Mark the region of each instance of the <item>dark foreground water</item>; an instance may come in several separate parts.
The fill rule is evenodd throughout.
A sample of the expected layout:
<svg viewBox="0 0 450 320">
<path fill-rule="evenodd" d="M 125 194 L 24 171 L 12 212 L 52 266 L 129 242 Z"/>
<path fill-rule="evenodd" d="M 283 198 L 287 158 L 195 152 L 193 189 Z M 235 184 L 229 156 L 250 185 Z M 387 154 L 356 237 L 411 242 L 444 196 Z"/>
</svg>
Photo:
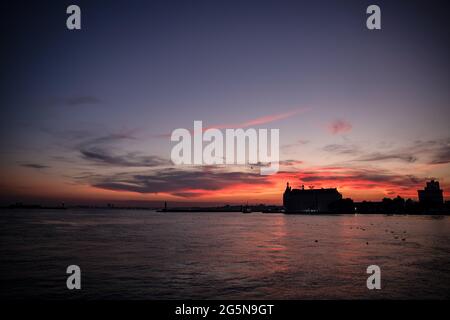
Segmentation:
<svg viewBox="0 0 450 320">
<path fill-rule="evenodd" d="M 159 213 L 148 211 L 106 210 L 24 211 L 16 210 L 1 210 L 0 215 L 1 298 L 89 299 L 332 299 L 387 298 L 391 299 L 450 298 L 450 217 L 434 216 L 394 216 L 374 215 L 312 216 L 252 213 Z M 70 291 L 66 288 L 66 267 L 72 264 L 79 265 L 82 272 L 82 289 Z M 366 267 L 373 264 L 381 268 L 381 290 L 368 290 L 366 286 Z"/>
</svg>

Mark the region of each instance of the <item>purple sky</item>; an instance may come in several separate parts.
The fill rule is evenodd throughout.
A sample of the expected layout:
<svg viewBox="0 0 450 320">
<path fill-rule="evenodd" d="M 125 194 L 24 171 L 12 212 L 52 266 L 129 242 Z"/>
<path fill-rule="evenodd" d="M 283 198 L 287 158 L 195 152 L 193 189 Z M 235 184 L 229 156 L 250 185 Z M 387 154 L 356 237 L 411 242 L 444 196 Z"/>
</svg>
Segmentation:
<svg viewBox="0 0 450 320">
<path fill-rule="evenodd" d="M 152 200 L 237 202 L 245 199 L 277 203 L 287 178 L 295 185 L 312 181 L 318 186 L 339 187 L 347 197 L 377 199 L 398 194 L 412 197 L 427 178 L 436 177 L 446 189 L 450 182 L 449 85 L 449 32 L 444 1 L 410 1 L 399 4 L 388 1 L 377 1 L 382 11 L 382 31 L 368 31 L 365 26 L 367 1 L 195 1 L 75 1 L 82 9 L 82 31 L 70 31 L 65 28 L 67 2 L 14 3 L 2 5 L 2 31 L 5 41 L 2 63 L 0 190 L 4 202 L 26 199 L 83 200 Z M 166 135 L 176 128 L 192 128 L 194 120 L 202 120 L 206 126 L 244 123 L 264 117 L 269 120 L 257 127 L 280 129 L 281 160 L 296 160 L 284 166 L 277 177 L 263 179 L 247 168 L 208 169 L 176 168 L 168 162 L 172 145 Z"/>
</svg>

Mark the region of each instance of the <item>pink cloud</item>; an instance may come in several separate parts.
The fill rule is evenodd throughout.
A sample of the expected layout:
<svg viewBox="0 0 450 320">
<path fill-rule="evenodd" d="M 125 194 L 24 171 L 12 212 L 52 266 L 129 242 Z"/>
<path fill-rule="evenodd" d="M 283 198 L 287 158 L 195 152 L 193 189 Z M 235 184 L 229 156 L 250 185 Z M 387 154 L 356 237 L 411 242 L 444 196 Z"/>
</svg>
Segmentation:
<svg viewBox="0 0 450 320">
<path fill-rule="evenodd" d="M 203 131 L 214 128 L 217 129 L 230 129 L 245 128 L 264 124 L 269 123 L 276 121 L 285 119 L 298 114 L 308 111 L 310 109 L 298 109 L 282 113 L 269 115 L 251 119 L 247 121 L 236 123 L 221 124 L 215 125 L 209 127 L 203 128 Z M 162 134 L 156 135 L 153 137 L 162 138 L 170 137 L 172 135 L 169 133 Z"/>
<path fill-rule="evenodd" d="M 294 110 L 287 112 L 276 114 L 269 115 L 260 117 L 243 122 L 231 124 L 214 125 L 209 128 L 223 129 L 230 128 L 230 129 L 239 128 L 243 128 L 260 125 L 273 122 L 279 120 L 285 119 L 300 113 L 307 111 L 307 109 L 296 109 L 298 110 Z"/>
<path fill-rule="evenodd" d="M 334 135 L 337 134 L 350 132 L 352 130 L 352 126 L 350 122 L 349 122 L 345 120 L 337 119 L 328 124 L 328 129 L 330 133 Z"/>
</svg>

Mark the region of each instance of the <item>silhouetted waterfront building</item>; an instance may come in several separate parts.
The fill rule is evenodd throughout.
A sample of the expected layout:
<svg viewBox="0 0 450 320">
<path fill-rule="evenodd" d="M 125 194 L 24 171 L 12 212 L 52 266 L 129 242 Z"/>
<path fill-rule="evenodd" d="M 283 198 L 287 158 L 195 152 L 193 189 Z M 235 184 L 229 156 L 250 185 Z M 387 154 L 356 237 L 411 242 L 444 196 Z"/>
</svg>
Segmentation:
<svg viewBox="0 0 450 320">
<path fill-rule="evenodd" d="M 426 187 L 422 190 L 418 190 L 419 203 L 423 205 L 430 206 L 441 205 L 444 203 L 443 196 L 443 191 L 440 189 L 439 182 L 434 180 L 432 180 L 426 183 Z"/>
<path fill-rule="evenodd" d="M 330 203 L 329 207 L 329 211 L 333 213 L 346 214 L 351 214 L 355 213 L 355 205 L 353 200 L 349 198 L 344 198 L 346 199 L 341 199 Z"/>
<path fill-rule="evenodd" d="M 292 189 L 287 182 L 287 186 L 283 195 L 283 203 L 286 213 L 330 212 L 332 203 L 342 200 L 342 195 L 338 192 L 336 188 L 318 189 L 311 188 L 306 190 L 303 185 L 301 189 Z"/>
</svg>

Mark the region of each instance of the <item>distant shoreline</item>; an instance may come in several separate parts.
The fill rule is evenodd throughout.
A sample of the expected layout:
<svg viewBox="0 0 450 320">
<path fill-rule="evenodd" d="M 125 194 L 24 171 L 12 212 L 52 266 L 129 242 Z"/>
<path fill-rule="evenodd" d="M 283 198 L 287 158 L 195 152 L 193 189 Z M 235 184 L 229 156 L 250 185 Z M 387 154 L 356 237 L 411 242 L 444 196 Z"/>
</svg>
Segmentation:
<svg viewBox="0 0 450 320">
<path fill-rule="evenodd" d="M 122 210 L 153 211 L 161 213 L 232 213 L 242 213 L 242 209 L 241 206 L 220 207 L 190 207 L 162 208 L 154 207 L 110 206 L 112 207 L 104 206 L 53 206 L 26 205 L 22 206 L 1 206 L 0 210 L 31 210 L 75 210 L 79 209 L 102 210 Z M 297 212 L 286 212 L 281 209 L 263 210 L 253 209 L 249 212 L 245 212 L 245 214 L 251 213 L 272 214 L 297 215 L 349 215 L 387 215 L 436 216 L 450 216 L 450 211 L 446 210 L 426 210 L 418 212 L 384 212 L 380 211 L 376 212 Z"/>
</svg>

